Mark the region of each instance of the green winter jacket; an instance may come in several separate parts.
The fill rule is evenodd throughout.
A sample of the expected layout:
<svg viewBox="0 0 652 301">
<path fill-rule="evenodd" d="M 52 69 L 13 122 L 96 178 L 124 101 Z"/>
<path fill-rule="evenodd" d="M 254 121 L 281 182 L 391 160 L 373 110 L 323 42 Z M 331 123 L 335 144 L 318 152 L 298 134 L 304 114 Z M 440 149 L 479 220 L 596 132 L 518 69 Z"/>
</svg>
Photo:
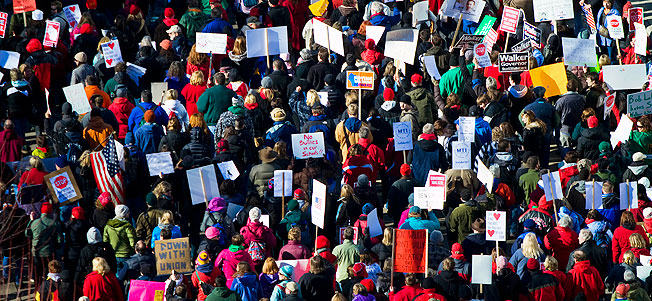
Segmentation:
<svg viewBox="0 0 652 301">
<path fill-rule="evenodd" d="M 437 107 L 436 107 L 433 94 L 423 87 L 417 87 L 405 94 L 411 97 L 412 102 L 415 106 L 418 112 L 417 121 L 418 119 L 419 126 L 425 125 L 427 123 L 433 123 L 435 120 L 434 116 L 437 116 Z"/>
<path fill-rule="evenodd" d="M 207 297 L 204 301 L 241 301 L 241 299 L 240 295 L 233 291 L 232 291 L 225 287 L 217 287 L 213 289 L 213 290 Z"/>
<path fill-rule="evenodd" d="M 195 36 L 196 32 L 201 32 L 206 23 L 208 18 L 206 14 L 202 10 L 195 8 L 191 8 L 183 14 L 179 22 L 186 30 L 186 36 L 193 45 L 195 42 Z"/>
<path fill-rule="evenodd" d="M 217 85 L 206 90 L 198 99 L 197 104 L 198 111 L 204 114 L 204 119 L 208 125 L 212 126 L 216 125 L 220 118 L 221 114 L 227 111 L 232 104 L 232 98 L 237 94 L 223 85 Z"/>
<path fill-rule="evenodd" d="M 343 243 L 335 247 L 332 251 L 333 255 L 337 257 L 337 265 L 336 280 L 340 282 L 348 278 L 347 270 L 348 266 L 352 265 L 360 260 L 359 251 L 358 247 L 349 239 L 345 239 Z"/>
<path fill-rule="evenodd" d="M 520 176 L 519 181 L 519 185 L 523 190 L 526 203 L 530 199 L 530 195 L 537 187 L 537 183 L 539 180 L 539 170 L 529 169 L 528 172 Z"/>
<path fill-rule="evenodd" d="M 444 73 L 441 77 L 439 83 L 439 87 L 442 98 L 446 99 L 449 94 L 454 93 L 460 96 L 461 92 L 463 92 L 463 84 L 464 82 L 460 68 L 454 68 Z M 469 64 L 467 67 L 469 71 L 469 74 L 471 74 L 473 70 L 473 64 Z"/>
<path fill-rule="evenodd" d="M 460 243 L 469 235 L 473 233 L 473 230 L 471 229 L 471 225 L 477 217 L 481 217 L 480 210 L 477 202 L 473 201 L 469 201 L 460 205 L 451 212 L 449 219 L 449 225 L 451 233 L 457 233 L 457 241 Z"/>
<path fill-rule="evenodd" d="M 32 256 L 45 257 L 52 256 L 63 242 L 63 228 L 61 222 L 43 213 L 40 218 L 30 221 L 25 231 L 25 235 L 32 240 Z"/>
<path fill-rule="evenodd" d="M 627 143 L 628 147 L 628 152 L 630 156 L 637 152 L 641 152 L 645 154 L 652 154 L 652 132 L 646 132 L 632 131 L 630 134 L 629 139 Z"/>
<path fill-rule="evenodd" d="M 117 258 L 122 258 L 129 257 L 134 254 L 134 248 L 136 241 L 136 235 L 134 227 L 128 222 L 121 219 L 113 218 L 107 222 L 103 232 L 103 239 L 113 247 Z"/>
</svg>

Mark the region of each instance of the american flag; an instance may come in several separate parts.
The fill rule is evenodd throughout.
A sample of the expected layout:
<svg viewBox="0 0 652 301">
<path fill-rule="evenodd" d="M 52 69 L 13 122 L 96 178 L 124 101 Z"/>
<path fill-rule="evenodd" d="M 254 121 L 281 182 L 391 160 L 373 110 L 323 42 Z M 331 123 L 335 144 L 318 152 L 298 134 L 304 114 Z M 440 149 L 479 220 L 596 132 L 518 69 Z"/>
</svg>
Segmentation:
<svg viewBox="0 0 652 301">
<path fill-rule="evenodd" d="M 592 9 L 589 7 L 585 7 L 583 6 L 581 7 L 586 19 L 588 25 L 592 34 L 594 34 L 598 31 L 597 30 L 594 18 L 592 13 Z"/>
<path fill-rule="evenodd" d="M 111 135 L 107 140 L 106 145 L 101 151 L 91 153 L 91 162 L 96 182 L 100 191 L 110 193 L 115 203 L 120 204 L 124 204 L 124 183 L 122 175 L 120 171 L 119 163 L 114 139 Z"/>
</svg>

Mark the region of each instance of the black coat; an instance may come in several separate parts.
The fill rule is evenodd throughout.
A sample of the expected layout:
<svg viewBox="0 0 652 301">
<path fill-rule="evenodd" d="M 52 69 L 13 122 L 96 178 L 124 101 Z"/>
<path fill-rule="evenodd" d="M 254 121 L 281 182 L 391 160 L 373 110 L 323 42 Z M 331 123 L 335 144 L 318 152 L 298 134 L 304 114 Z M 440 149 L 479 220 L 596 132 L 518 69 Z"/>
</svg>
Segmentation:
<svg viewBox="0 0 652 301">
<path fill-rule="evenodd" d="M 99 242 L 94 244 L 88 244 L 81 250 L 74 277 L 75 283 L 82 283 L 87 275 L 92 272 L 92 260 L 96 257 L 103 257 L 107 262 L 112 271 L 117 271 L 117 263 L 115 255 L 115 252 L 110 244 L 106 242 Z"/>
<path fill-rule="evenodd" d="M 86 236 L 88 230 L 92 225 L 86 220 L 81 220 L 73 219 L 65 223 L 65 236 L 66 254 L 68 259 L 74 262 L 76 262 L 79 257 L 81 251 L 88 243 Z"/>
<path fill-rule="evenodd" d="M 519 300 L 519 295 L 524 291 L 524 287 L 522 287 L 520 279 L 516 273 L 507 268 L 501 271 L 500 275 L 493 274 L 493 284 L 486 286 L 485 297 L 484 295 L 486 301 L 513 300 Z"/>
<path fill-rule="evenodd" d="M 290 85 L 291 79 L 285 71 L 281 70 L 276 70 L 278 71 L 273 71 L 269 76 L 272 80 L 272 85 L 273 89 L 277 90 L 284 96 L 288 94 L 287 91 L 289 83 Z"/>
<path fill-rule="evenodd" d="M 183 148 L 189 141 L 189 137 L 186 133 L 182 133 L 178 131 L 168 130 L 166 135 L 162 137 L 162 138 L 159 144 L 158 151 L 162 151 L 163 146 L 167 145 L 170 148 L 167 150 L 173 152 L 174 156 L 173 155 L 173 160 L 176 158 L 181 159 L 180 155 Z"/>
<path fill-rule="evenodd" d="M 87 56 L 87 58 L 92 59 L 97 53 L 97 46 L 101 38 L 101 37 L 95 34 L 91 33 L 92 34 L 80 34 L 74 41 L 72 48 L 71 55 L 73 55 L 79 52 L 84 52 Z"/>
<path fill-rule="evenodd" d="M 327 270 L 319 274 L 306 273 L 300 278 L 298 283 L 300 288 L 301 296 L 307 300 L 316 301 L 330 301 L 334 294 L 334 290 L 332 285 L 333 278 L 334 276 L 333 271 Z"/>
<path fill-rule="evenodd" d="M 578 139 L 577 144 L 577 150 L 581 158 L 589 159 L 594 161 L 599 158 L 600 153 L 599 148 L 599 144 L 604 141 L 609 142 L 609 132 L 604 128 L 599 126 L 595 128 L 590 128 L 582 130 L 581 135 Z"/>
<path fill-rule="evenodd" d="M 435 276 L 434 280 L 436 284 L 436 291 L 441 293 L 448 300 L 459 300 L 459 292 L 461 287 L 465 285 L 465 280 L 460 277 L 456 270 L 450 271 L 443 270 L 440 274 Z"/>
<path fill-rule="evenodd" d="M 290 11 L 286 7 L 278 5 L 279 6 L 271 7 L 269 9 L 268 16 L 269 16 L 274 27 L 279 26 L 287 26 L 289 29 L 292 28 L 290 23 L 291 21 Z M 290 29 L 288 36 L 291 36 L 292 31 Z"/>
<path fill-rule="evenodd" d="M 321 90 L 324 86 L 324 79 L 327 74 L 331 74 L 335 77 L 339 72 L 335 66 L 327 62 L 320 62 L 313 66 L 309 69 L 308 74 L 307 80 L 313 87 L 317 91 Z"/>
</svg>

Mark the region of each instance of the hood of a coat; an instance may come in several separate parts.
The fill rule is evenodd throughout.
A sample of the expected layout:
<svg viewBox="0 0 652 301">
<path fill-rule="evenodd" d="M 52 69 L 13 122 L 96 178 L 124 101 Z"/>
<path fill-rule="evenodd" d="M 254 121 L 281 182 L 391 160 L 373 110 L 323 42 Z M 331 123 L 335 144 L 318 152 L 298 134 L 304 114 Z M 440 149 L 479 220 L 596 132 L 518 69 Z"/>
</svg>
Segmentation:
<svg viewBox="0 0 652 301">
<path fill-rule="evenodd" d="M 114 228 L 117 230 L 122 229 L 120 228 L 125 228 L 131 225 L 130 223 L 124 220 L 114 218 L 114 219 L 109 220 L 106 225 L 107 226 Z"/>
<path fill-rule="evenodd" d="M 356 118 L 347 118 L 349 119 L 345 120 L 344 125 L 348 131 L 353 132 L 358 132 L 358 131 L 362 125 L 362 121 Z"/>
</svg>

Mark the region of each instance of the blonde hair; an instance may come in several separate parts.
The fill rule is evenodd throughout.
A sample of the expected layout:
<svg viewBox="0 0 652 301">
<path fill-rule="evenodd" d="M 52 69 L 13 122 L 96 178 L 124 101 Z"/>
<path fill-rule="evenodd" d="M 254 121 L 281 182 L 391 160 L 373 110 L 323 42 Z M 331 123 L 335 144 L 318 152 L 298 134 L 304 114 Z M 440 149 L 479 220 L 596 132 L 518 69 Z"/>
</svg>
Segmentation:
<svg viewBox="0 0 652 301">
<path fill-rule="evenodd" d="M 29 162 L 31 169 L 35 169 L 40 171 L 44 171 L 44 167 L 43 163 L 41 159 L 35 156 L 31 156 L 33 157 L 30 157 Z"/>
<path fill-rule="evenodd" d="M 278 273 L 279 272 L 279 268 L 275 261 L 273 257 L 268 257 L 265 261 L 262 268 L 262 273 L 264 274 L 273 275 Z"/>
<path fill-rule="evenodd" d="M 611 63 L 611 61 L 608 55 L 604 54 L 602 54 L 599 58 L 598 62 L 600 66 L 600 67 L 604 66 L 612 64 Z"/>
<path fill-rule="evenodd" d="M 95 257 L 92 261 L 92 271 L 94 271 L 103 276 L 110 272 L 110 268 L 107 262 L 104 258 L 100 257 Z"/>
<path fill-rule="evenodd" d="M 539 259 L 544 253 L 539 245 L 535 234 L 529 232 L 524 238 L 522 243 L 521 248 L 523 255 L 527 258 L 532 258 Z"/>
<path fill-rule="evenodd" d="M 544 135 L 546 132 L 546 124 L 541 120 L 537 118 L 532 110 L 525 110 L 521 116 L 521 118 L 526 128 L 527 128 L 531 125 L 541 128 Z"/>
<path fill-rule="evenodd" d="M 622 262 L 628 265 L 633 266 L 637 261 L 637 260 L 634 254 L 631 250 L 629 250 L 625 252 L 622 259 Z"/>
<path fill-rule="evenodd" d="M 284 159 L 288 157 L 287 154 L 287 143 L 283 141 L 279 141 L 275 143 L 273 149 L 277 154 L 277 158 L 282 158 Z"/>
<path fill-rule="evenodd" d="M 360 283 L 356 283 L 353 287 L 352 289 L 353 295 L 360 295 L 358 294 L 366 295 L 367 291 L 365 286 L 364 286 Z"/>
<path fill-rule="evenodd" d="M 301 232 L 300 228 L 295 226 L 288 231 L 288 240 L 301 241 Z"/>
<path fill-rule="evenodd" d="M 174 224 L 174 220 L 172 214 L 169 212 L 165 212 L 161 217 L 160 222 L 158 223 L 163 224 L 168 224 L 166 225 Z"/>
<path fill-rule="evenodd" d="M 164 194 L 168 193 L 172 191 L 172 186 L 169 182 L 163 181 L 159 183 L 158 183 L 156 187 L 154 188 L 152 192 L 157 198 Z"/>
<path fill-rule="evenodd" d="M 634 234 L 630 235 L 629 240 L 630 246 L 633 248 L 646 248 L 646 243 L 642 235 L 638 233 L 632 233 Z"/>
<path fill-rule="evenodd" d="M 190 84 L 195 86 L 199 86 L 203 84 L 204 84 L 205 81 L 203 73 L 201 71 L 197 70 L 192 73 L 190 80 Z"/>
<path fill-rule="evenodd" d="M 164 97 L 164 99 L 167 100 L 175 100 L 179 98 L 179 95 L 177 90 L 173 89 L 169 89 L 165 92 Z"/>
<path fill-rule="evenodd" d="M 347 297 L 345 297 L 342 293 L 338 292 L 336 292 L 331 299 L 331 301 L 348 301 Z"/>
<path fill-rule="evenodd" d="M 550 271 L 554 271 L 558 270 L 558 261 L 552 256 L 547 256 L 544 262 L 544 266 L 546 270 Z"/>
<path fill-rule="evenodd" d="M 101 44 L 103 44 L 112 41 L 107 37 L 102 37 L 98 43 L 97 47 L 97 51 L 101 53 L 103 53 L 101 48 Z"/>
<path fill-rule="evenodd" d="M 247 52 L 246 45 L 246 38 L 242 36 L 235 38 L 233 49 L 232 52 L 235 55 L 241 55 Z"/>
<path fill-rule="evenodd" d="M 80 166 L 83 167 L 90 167 L 91 165 L 91 156 L 90 158 L 91 151 L 89 150 L 85 150 L 81 155 L 78 161 Z"/>
<path fill-rule="evenodd" d="M 348 184 L 345 184 L 341 187 L 340 198 L 348 198 L 353 196 L 354 192 L 354 190 L 352 186 Z"/>
<path fill-rule="evenodd" d="M 306 93 L 306 103 L 309 107 L 313 107 L 315 104 L 315 103 L 319 102 L 319 97 L 316 90 L 312 89 Z"/>
<path fill-rule="evenodd" d="M 255 95 L 253 94 L 247 94 L 244 100 L 244 103 L 248 104 L 257 103 L 257 100 Z"/>
<path fill-rule="evenodd" d="M 382 241 L 381 241 L 383 245 L 387 246 L 391 246 L 393 242 L 393 232 L 391 228 L 385 228 L 383 232 L 383 237 Z"/>
</svg>

